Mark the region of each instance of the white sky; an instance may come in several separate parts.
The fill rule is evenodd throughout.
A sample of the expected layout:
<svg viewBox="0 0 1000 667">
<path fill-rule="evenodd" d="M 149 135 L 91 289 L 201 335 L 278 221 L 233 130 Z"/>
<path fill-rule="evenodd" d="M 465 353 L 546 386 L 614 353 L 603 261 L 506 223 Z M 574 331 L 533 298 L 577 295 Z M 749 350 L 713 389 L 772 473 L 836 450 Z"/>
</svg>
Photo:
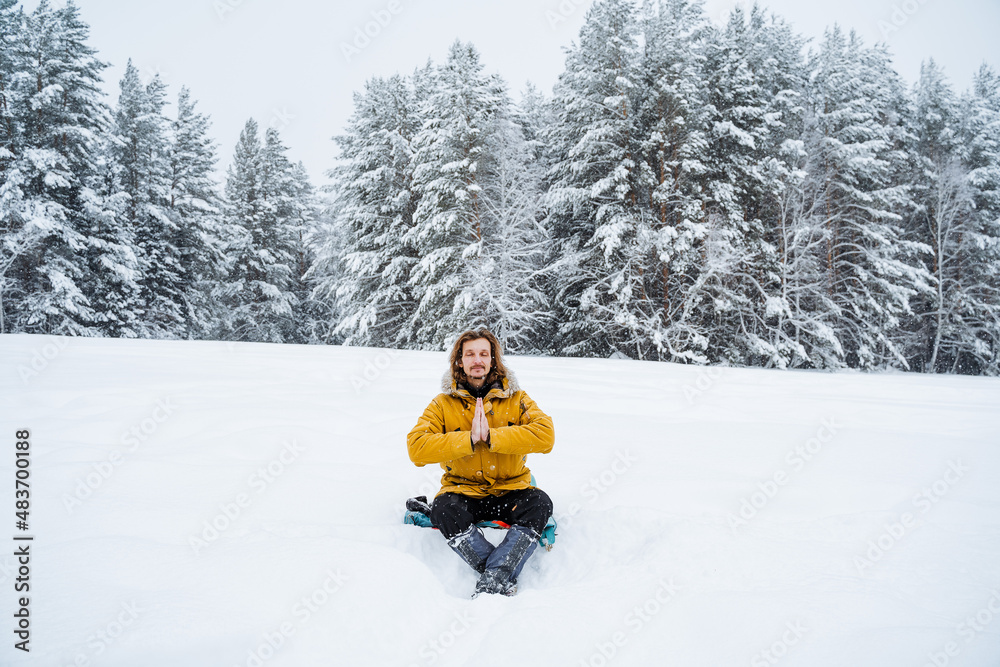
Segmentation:
<svg viewBox="0 0 1000 667">
<path fill-rule="evenodd" d="M 181 85 L 189 87 L 200 111 L 211 116 L 219 147 L 220 171 L 228 165 L 239 133 L 248 118 L 277 126 L 293 160 L 303 161 L 315 185 L 326 184 L 324 172 L 332 166 L 336 151 L 330 137 L 341 132 L 352 110 L 352 96 L 370 76 L 410 72 L 429 58 L 441 63 L 455 38 L 475 43 L 487 71 L 501 74 L 517 97 L 527 80 L 549 93 L 564 65 L 563 48 L 576 38 L 590 0 L 423 0 L 362 0 L 322 2 L 318 0 L 174 0 L 167 2 L 125 2 L 121 0 L 77 0 L 83 18 L 91 27 L 90 44 L 111 67 L 105 70 L 105 88 L 113 105 L 117 100 L 119 82 L 129 57 L 146 77 L 159 72 L 173 101 Z M 885 40 L 895 57 L 897 71 L 911 84 L 918 77 L 921 60 L 932 57 L 942 65 L 957 90 L 965 89 L 982 61 L 1000 68 L 1000 3 L 996 0 L 837 0 L 833 2 L 804 2 L 800 0 L 766 0 L 761 3 L 789 21 L 798 32 L 817 41 L 832 23 L 857 30 L 869 44 Z M 735 0 L 707 0 L 706 12 L 721 24 Z M 343 51 L 368 24 L 374 35 L 359 53 L 346 57 Z M 30 12 L 39 2 L 27 0 L 22 5 Z M 385 26 L 374 24 L 380 13 Z"/>
</svg>

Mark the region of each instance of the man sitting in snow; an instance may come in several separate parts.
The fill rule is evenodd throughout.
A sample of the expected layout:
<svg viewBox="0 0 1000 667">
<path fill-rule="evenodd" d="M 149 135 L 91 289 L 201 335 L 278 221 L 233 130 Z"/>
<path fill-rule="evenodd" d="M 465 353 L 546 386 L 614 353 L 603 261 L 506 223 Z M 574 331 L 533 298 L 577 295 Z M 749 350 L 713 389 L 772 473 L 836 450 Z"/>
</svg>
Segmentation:
<svg viewBox="0 0 1000 667">
<path fill-rule="evenodd" d="M 409 458 L 418 466 L 437 463 L 443 468 L 442 486 L 430 509 L 430 521 L 448 541 L 449 546 L 480 574 L 475 593 L 514 595 L 518 575 L 535 548 L 554 506 L 545 491 L 530 485 L 531 474 L 525 463 L 528 453 L 548 453 L 554 445 L 553 422 L 518 385 L 513 373 L 504 367 L 500 343 L 490 331 L 482 329 L 463 332 L 457 339 L 450 354 L 450 369 L 443 378 L 442 393 L 433 399 L 407 437 Z M 495 549 L 475 523 L 493 519 L 511 525 L 502 542 Z"/>
</svg>

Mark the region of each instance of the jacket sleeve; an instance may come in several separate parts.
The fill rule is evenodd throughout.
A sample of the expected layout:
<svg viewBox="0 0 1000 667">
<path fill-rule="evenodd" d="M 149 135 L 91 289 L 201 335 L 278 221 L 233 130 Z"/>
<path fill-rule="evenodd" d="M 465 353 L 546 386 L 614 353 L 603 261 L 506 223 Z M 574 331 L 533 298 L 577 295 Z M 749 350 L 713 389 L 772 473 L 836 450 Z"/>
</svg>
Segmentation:
<svg viewBox="0 0 1000 667">
<path fill-rule="evenodd" d="M 469 431 L 461 431 L 445 432 L 444 419 L 444 411 L 437 397 L 428 406 L 407 437 L 408 454 L 413 463 L 421 467 L 428 464 L 441 463 L 469 456 L 474 452 Z"/>
<path fill-rule="evenodd" d="M 499 427 L 490 429 L 490 451 L 500 454 L 521 455 L 532 453 L 548 453 L 552 450 L 554 443 L 554 429 L 552 419 L 538 408 L 537 404 L 523 391 L 520 400 L 520 408 L 523 413 L 522 425 Z"/>
</svg>

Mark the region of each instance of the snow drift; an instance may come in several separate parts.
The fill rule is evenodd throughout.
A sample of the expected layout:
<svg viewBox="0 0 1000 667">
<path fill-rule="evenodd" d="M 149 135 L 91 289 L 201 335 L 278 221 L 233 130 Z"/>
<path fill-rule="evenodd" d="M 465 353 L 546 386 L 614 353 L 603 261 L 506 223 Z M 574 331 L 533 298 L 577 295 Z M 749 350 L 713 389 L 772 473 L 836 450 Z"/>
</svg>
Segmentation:
<svg viewBox="0 0 1000 667">
<path fill-rule="evenodd" d="M 13 515 L 15 430 L 30 429 L 31 653 L 15 650 L 9 633 L 0 662 L 13 665 L 189 666 L 430 665 L 781 665 L 786 666 L 997 665 L 1000 645 L 1000 380 L 984 378 L 706 368 L 621 360 L 509 358 L 525 389 L 554 420 L 557 440 L 552 454 L 528 458 L 532 471 L 556 504 L 559 534 L 552 552 L 537 551 L 522 574 L 517 597 L 469 600 L 476 578 L 434 531 L 400 523 L 406 497 L 437 490 L 438 469 L 414 467 L 407 458 L 404 437 L 435 392 L 446 363 L 445 353 L 263 344 L 62 338 L 1 336 L 5 500 Z M 3 608 L 14 614 L 16 562 L 11 547 L 0 560 Z"/>
</svg>

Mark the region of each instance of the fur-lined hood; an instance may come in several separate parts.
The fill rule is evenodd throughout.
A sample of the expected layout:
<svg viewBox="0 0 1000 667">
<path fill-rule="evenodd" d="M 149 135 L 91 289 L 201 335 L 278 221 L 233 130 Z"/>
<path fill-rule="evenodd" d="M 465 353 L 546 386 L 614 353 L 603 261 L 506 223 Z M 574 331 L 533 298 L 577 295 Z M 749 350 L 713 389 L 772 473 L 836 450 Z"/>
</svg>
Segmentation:
<svg viewBox="0 0 1000 667">
<path fill-rule="evenodd" d="M 495 382 L 487 397 L 508 398 L 520 390 L 518 381 L 513 371 L 508 366 L 506 377 L 500 380 L 501 387 L 497 387 Z M 459 398 L 463 398 L 472 399 L 471 395 L 465 389 L 458 389 L 450 371 L 445 372 L 442 377 L 441 392 Z"/>
</svg>

